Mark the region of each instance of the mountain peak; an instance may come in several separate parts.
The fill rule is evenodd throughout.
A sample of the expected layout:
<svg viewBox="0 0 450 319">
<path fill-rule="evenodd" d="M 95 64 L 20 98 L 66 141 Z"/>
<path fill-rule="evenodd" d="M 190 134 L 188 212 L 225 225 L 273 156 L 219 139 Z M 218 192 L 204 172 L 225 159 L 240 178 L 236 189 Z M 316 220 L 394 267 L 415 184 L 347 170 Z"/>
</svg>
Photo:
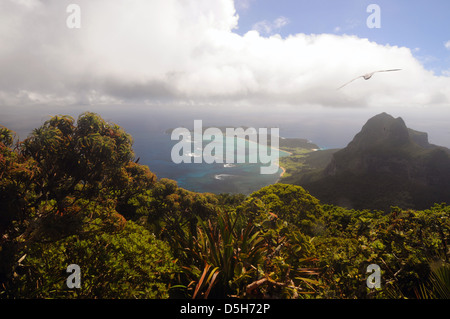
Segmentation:
<svg viewBox="0 0 450 319">
<path fill-rule="evenodd" d="M 450 194 L 450 182 L 447 177 L 450 173 L 450 151 L 445 148 L 429 144 L 427 133 L 419 132 L 407 127 L 402 118 L 395 118 L 386 113 L 381 113 L 368 120 L 361 130 L 354 138 L 347 147 L 333 154 L 331 161 L 324 170 L 321 176 L 309 184 L 316 197 L 332 199 L 336 202 L 345 199 L 359 207 L 371 206 L 382 209 L 389 209 L 389 205 L 420 207 L 433 204 L 433 202 L 448 201 Z M 328 186 L 328 190 L 320 190 Z"/>
<path fill-rule="evenodd" d="M 397 147 L 411 143 L 411 140 L 408 129 L 402 118 L 396 118 L 384 112 L 369 119 L 362 129 L 361 132 L 356 135 L 353 140 L 348 146 L 348 148 L 353 149 L 357 148 L 363 150 L 371 149 L 372 147 L 385 146 Z"/>
<path fill-rule="evenodd" d="M 385 112 L 383 112 L 371 118 L 367 121 L 366 125 L 369 124 L 388 125 L 394 123 L 402 123 L 406 126 L 402 118 L 401 117 L 395 118 L 391 115 Z"/>
<path fill-rule="evenodd" d="M 381 113 L 377 115 L 376 115 L 370 119 L 369 120 L 369 121 L 375 119 L 386 119 L 391 120 L 389 119 L 393 119 L 395 118 L 391 115 L 385 112 L 383 112 Z"/>
</svg>

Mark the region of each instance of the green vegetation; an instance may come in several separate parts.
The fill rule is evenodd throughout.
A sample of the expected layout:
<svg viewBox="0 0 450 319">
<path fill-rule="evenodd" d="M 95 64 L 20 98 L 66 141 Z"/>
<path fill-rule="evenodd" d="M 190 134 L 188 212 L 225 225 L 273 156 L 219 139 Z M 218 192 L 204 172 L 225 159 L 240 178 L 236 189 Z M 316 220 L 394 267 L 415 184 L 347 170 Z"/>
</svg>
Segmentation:
<svg viewBox="0 0 450 319">
<path fill-rule="evenodd" d="M 306 139 L 294 138 L 284 138 L 279 141 L 280 143 L 279 148 L 283 151 L 290 153 L 290 156 L 284 156 L 280 158 L 280 166 L 284 168 L 284 173 L 282 177 L 282 182 L 290 184 L 295 184 L 289 181 L 295 181 L 308 172 L 320 168 L 324 168 L 332 158 L 325 155 L 330 153 L 330 151 L 320 150 L 319 146 L 310 142 Z"/>
<path fill-rule="evenodd" d="M 287 151 L 291 153 L 291 156 L 281 157 L 280 160 L 280 166 L 285 169 L 285 174 L 283 174 L 281 181 L 288 184 L 297 184 L 305 176 L 309 174 L 318 172 L 323 169 L 329 164 L 334 153 L 338 151 L 337 149 L 323 150 L 312 151 L 308 149 L 304 149 L 303 147 L 282 148 L 283 151 Z"/>
<path fill-rule="evenodd" d="M 290 156 L 280 157 L 280 166 L 284 168 L 285 171 L 282 178 L 286 178 L 295 175 L 299 174 L 304 168 L 305 155 L 312 151 L 301 148 L 294 148 L 292 147 L 290 148 L 285 147 L 280 150 L 285 151 L 290 153 Z"/>
<path fill-rule="evenodd" d="M 174 181 L 156 177 L 148 167 L 135 163 L 132 148 L 132 138 L 117 125 L 106 122 L 96 114 L 84 113 L 76 120 L 66 116 L 53 117 L 23 141 L 15 141 L 13 131 L 0 127 L 0 298 L 448 298 L 449 240 L 450 233 L 449 206 L 439 205 L 420 211 L 393 208 L 388 212 L 365 210 L 351 210 L 336 206 L 323 204 L 300 186 L 277 184 L 262 188 L 249 196 L 225 194 L 220 195 L 195 193 L 179 188 Z M 369 290 L 366 285 L 366 269 L 369 264 L 378 264 L 382 270 L 382 290 Z M 66 267 L 75 263 L 81 267 L 81 289 L 68 289 Z"/>
</svg>

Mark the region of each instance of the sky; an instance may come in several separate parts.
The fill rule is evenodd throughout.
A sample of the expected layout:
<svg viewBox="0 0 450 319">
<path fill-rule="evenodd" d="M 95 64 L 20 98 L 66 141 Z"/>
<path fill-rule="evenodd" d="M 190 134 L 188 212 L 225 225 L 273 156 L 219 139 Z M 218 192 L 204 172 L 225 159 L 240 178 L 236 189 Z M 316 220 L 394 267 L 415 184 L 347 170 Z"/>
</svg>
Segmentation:
<svg viewBox="0 0 450 319">
<path fill-rule="evenodd" d="M 448 15 L 450 11 L 450 2 L 446 1 L 398 0 L 382 0 L 378 1 L 370 0 L 318 0 L 314 1 L 300 0 L 295 1 L 283 0 L 279 1 L 267 0 L 237 0 L 236 7 L 239 18 L 239 28 L 237 32 L 242 35 L 253 29 L 257 29 L 264 35 L 279 33 L 284 37 L 298 33 L 315 34 L 327 33 L 341 35 L 347 34 L 369 39 L 383 45 L 389 44 L 411 48 L 413 54 L 428 69 L 433 71 L 437 74 L 448 74 L 450 67 L 449 49 L 450 45 L 448 41 L 450 26 Z M 376 4 L 380 7 L 381 15 L 381 28 L 371 29 L 367 27 L 366 20 L 371 13 L 367 13 L 367 7 L 371 4 Z"/>
<path fill-rule="evenodd" d="M 59 113 L 78 107 L 82 110 L 113 105 L 128 108 L 138 106 L 148 110 L 177 108 L 183 112 L 196 109 L 212 112 L 225 109 L 235 112 L 251 112 L 261 117 L 277 116 L 292 119 L 293 113 L 310 122 L 322 118 L 328 118 L 327 127 L 339 128 L 332 120 L 338 118 L 354 119 L 360 127 L 362 119 L 384 111 L 408 120 L 413 127 L 429 131 L 440 144 L 450 145 L 450 132 L 447 125 L 450 114 L 450 8 L 449 0 L 420 1 L 416 0 L 327 0 L 308 1 L 298 0 L 0 0 L 0 116 L 9 117 L 27 107 L 36 112 L 48 106 L 58 107 Z M 342 89 L 336 89 L 353 78 L 374 71 L 394 68 L 403 69 L 399 72 L 377 73 L 369 80 L 358 79 Z M 79 16 L 67 8 L 74 3 L 80 8 Z M 379 10 L 367 12 L 370 4 L 376 4 Z M 379 24 L 374 28 L 368 27 L 368 19 Z M 348 120 L 339 123 L 348 127 Z M 76 26 L 67 22 L 80 22 Z"/>
</svg>

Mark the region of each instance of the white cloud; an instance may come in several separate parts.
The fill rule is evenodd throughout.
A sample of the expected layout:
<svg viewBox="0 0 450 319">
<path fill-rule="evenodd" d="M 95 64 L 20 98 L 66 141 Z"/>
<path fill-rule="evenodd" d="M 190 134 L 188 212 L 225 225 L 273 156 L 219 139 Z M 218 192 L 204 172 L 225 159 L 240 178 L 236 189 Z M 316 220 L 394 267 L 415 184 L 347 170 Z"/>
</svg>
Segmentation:
<svg viewBox="0 0 450 319">
<path fill-rule="evenodd" d="M 272 35 L 273 33 L 278 31 L 285 26 L 290 22 L 288 18 L 281 16 L 276 19 L 272 22 L 265 20 L 258 22 L 253 25 L 252 29 L 266 35 Z"/>
<path fill-rule="evenodd" d="M 358 20 L 354 19 L 346 19 L 345 22 L 346 23 L 342 26 L 337 26 L 333 29 L 333 33 L 344 33 L 352 30 L 359 26 L 362 23 Z"/>
<path fill-rule="evenodd" d="M 445 43 L 444 44 L 445 47 L 449 50 L 450 50 L 450 40 Z"/>
<path fill-rule="evenodd" d="M 255 0 L 235 0 L 235 4 L 237 9 L 241 10 L 245 10 L 244 11 L 249 9 L 251 5 Z"/>
<path fill-rule="evenodd" d="M 276 19 L 275 18 L 274 24 L 275 28 L 279 29 L 280 28 L 284 27 L 286 25 L 290 23 L 288 22 L 290 22 L 288 18 L 282 16 L 280 17 Z"/>
<path fill-rule="evenodd" d="M 39 0 L 9 0 L 12 2 L 17 5 L 19 5 L 25 7 L 29 9 L 33 9 L 37 7 L 41 4 Z"/>
<path fill-rule="evenodd" d="M 355 36 L 325 34 L 317 35 L 298 34 L 283 38 L 273 33 L 290 22 L 283 17 L 259 26 L 261 30 L 239 35 L 233 32 L 239 23 L 232 0 L 173 0 L 157 1 L 135 0 L 98 1 L 78 0 L 82 13 L 82 30 L 67 29 L 65 22 L 67 15 L 65 8 L 71 1 L 6 0 L 0 2 L 0 42 L 9 44 L 0 46 L 0 105 L 30 104 L 37 103 L 78 104 L 149 102 L 154 103 L 189 103 L 261 105 L 277 105 L 346 107 L 436 105 L 450 104 L 450 78 L 443 76 L 439 77 L 426 70 L 408 48 L 381 45 Z M 402 72 L 375 75 L 370 81 L 359 80 L 339 92 L 335 89 L 354 77 L 372 71 L 386 68 L 403 68 Z M 34 3 L 33 11 L 23 3 Z"/>
</svg>

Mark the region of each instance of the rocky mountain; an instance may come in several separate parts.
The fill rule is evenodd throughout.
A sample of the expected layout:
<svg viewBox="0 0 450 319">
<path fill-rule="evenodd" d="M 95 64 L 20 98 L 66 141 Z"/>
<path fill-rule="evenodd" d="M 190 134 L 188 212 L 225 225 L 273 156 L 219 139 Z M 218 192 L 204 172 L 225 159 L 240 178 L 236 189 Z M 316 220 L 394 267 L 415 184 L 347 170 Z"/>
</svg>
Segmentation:
<svg viewBox="0 0 450 319">
<path fill-rule="evenodd" d="M 450 202 L 450 150 L 444 147 L 434 145 L 429 143 L 427 133 L 419 132 L 407 127 L 402 118 L 395 118 L 388 114 L 382 113 L 370 119 L 347 147 L 333 154 L 329 163 L 324 169 L 301 176 L 296 183 L 308 189 L 312 194 L 324 202 L 357 209 L 374 209 L 389 210 L 391 206 L 398 206 L 405 209 L 422 209 L 431 207 L 435 203 Z"/>
</svg>

